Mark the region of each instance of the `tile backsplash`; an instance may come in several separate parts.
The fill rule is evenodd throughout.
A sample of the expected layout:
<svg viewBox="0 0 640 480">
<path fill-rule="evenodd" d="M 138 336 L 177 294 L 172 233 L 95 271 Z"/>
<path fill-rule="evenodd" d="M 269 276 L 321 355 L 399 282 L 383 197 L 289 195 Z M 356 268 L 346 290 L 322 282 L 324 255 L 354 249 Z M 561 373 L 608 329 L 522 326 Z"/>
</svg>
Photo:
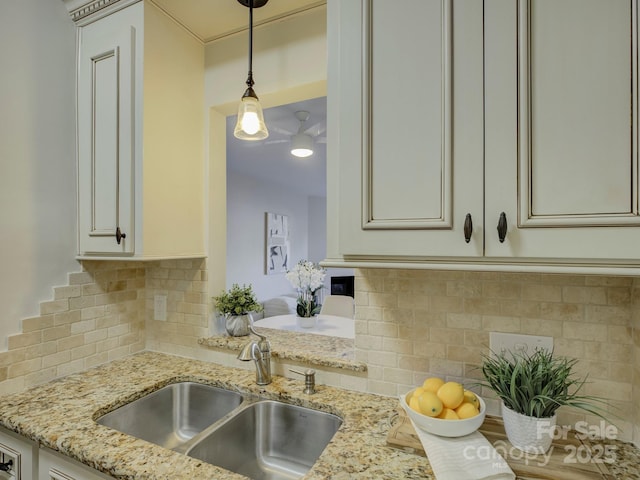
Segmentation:
<svg viewBox="0 0 640 480">
<path fill-rule="evenodd" d="M 640 341 L 640 279 L 630 277 L 384 269 L 356 269 L 356 357 L 368 363 L 368 372 L 357 378 L 337 372 L 321 372 L 319 382 L 385 395 L 397 396 L 432 374 L 472 384 L 479 376 L 480 356 L 488 352 L 489 332 L 493 331 L 552 336 L 556 353 L 579 358 L 579 372 L 590 374 L 586 392 L 609 399 L 623 420 L 615 422 L 623 428 L 620 439 L 632 439 L 640 443 Z M 145 349 L 239 366 L 232 352 L 212 352 L 199 346 L 196 339 L 208 335 L 210 311 L 207 262 L 199 259 L 144 262 L 83 262 L 83 271 L 69 274 L 69 285 L 54 288 L 53 300 L 41 303 L 41 315 L 23 320 L 23 332 L 9 337 L 7 352 L 0 352 L 0 394 L 9 393 Z M 153 320 L 154 295 L 167 295 L 167 320 Z M 559 421 L 569 424 L 583 418 L 579 413 L 563 412 Z M 498 413 L 497 401 L 484 391 L 491 413 Z M 276 373 L 285 374 L 288 366 L 274 363 Z"/>
<path fill-rule="evenodd" d="M 368 363 L 369 371 L 367 390 L 386 395 L 396 395 L 423 381 L 427 376 L 436 375 L 471 385 L 481 374 L 479 367 L 483 355 L 489 352 L 489 331 L 553 336 L 555 354 L 579 358 L 578 374 L 589 374 L 584 393 L 605 397 L 624 420 L 615 423 L 623 428 L 619 438 L 632 439 L 633 424 L 638 425 L 639 383 L 639 364 L 640 280 L 628 277 L 480 272 L 378 269 L 360 269 L 356 275 L 356 358 Z M 560 422 L 572 424 L 584 416 L 561 409 Z M 484 391 L 490 413 L 499 413 L 499 405 L 490 392 Z"/>
</svg>

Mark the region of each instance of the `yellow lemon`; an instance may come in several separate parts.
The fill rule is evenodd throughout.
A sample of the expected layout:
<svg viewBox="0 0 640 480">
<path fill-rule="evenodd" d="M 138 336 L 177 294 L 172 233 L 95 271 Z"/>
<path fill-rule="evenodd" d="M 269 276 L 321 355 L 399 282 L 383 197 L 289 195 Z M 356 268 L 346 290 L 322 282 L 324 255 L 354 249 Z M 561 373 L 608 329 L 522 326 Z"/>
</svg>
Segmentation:
<svg viewBox="0 0 640 480">
<path fill-rule="evenodd" d="M 464 397 L 463 402 L 469 403 L 473 404 L 479 411 L 480 405 L 479 401 L 475 393 L 468 390 L 464 390 Z"/>
<path fill-rule="evenodd" d="M 438 416 L 441 412 L 443 408 L 443 403 L 434 392 L 425 391 L 418 398 L 420 412 L 425 415 L 432 417 Z"/>
<path fill-rule="evenodd" d="M 464 402 L 454 410 L 460 419 L 465 419 L 473 417 L 479 414 L 478 410 L 472 403 Z"/>
<path fill-rule="evenodd" d="M 447 382 L 442 385 L 437 391 L 437 395 L 440 399 L 446 408 L 447 407 L 453 409 L 457 408 L 463 401 L 464 397 L 464 388 L 460 383 L 456 382 Z"/>
<path fill-rule="evenodd" d="M 419 413 L 421 413 L 420 407 L 419 404 L 418 397 L 412 397 L 409 402 L 409 404 L 410 408 Z"/>
<path fill-rule="evenodd" d="M 437 377 L 430 377 L 425 380 L 422 387 L 425 391 L 430 391 L 434 393 L 436 393 L 441 386 L 445 383 L 441 378 Z"/>
<path fill-rule="evenodd" d="M 413 395 L 413 397 L 418 397 L 424 392 L 424 388 L 422 387 L 418 387 L 414 390 Z"/>
<path fill-rule="evenodd" d="M 455 420 L 459 419 L 459 417 L 455 410 L 448 408 L 445 407 L 437 418 L 441 419 L 450 420 Z"/>
</svg>

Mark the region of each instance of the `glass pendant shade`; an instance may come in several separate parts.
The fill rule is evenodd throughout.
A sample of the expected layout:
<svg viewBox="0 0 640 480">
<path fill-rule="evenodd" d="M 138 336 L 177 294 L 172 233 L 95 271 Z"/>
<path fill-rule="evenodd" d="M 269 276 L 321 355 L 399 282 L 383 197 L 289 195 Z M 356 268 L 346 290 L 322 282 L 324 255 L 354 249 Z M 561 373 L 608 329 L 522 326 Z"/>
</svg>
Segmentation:
<svg viewBox="0 0 640 480">
<path fill-rule="evenodd" d="M 257 97 L 250 93 L 244 95 L 239 105 L 237 122 L 234 131 L 234 136 L 239 139 L 246 140 L 261 140 L 267 138 L 269 134 L 266 125 L 264 121 L 262 109 Z"/>
<path fill-rule="evenodd" d="M 305 158 L 313 154 L 313 140 L 311 136 L 303 133 L 299 133 L 291 136 L 291 154 L 297 157 Z"/>
</svg>

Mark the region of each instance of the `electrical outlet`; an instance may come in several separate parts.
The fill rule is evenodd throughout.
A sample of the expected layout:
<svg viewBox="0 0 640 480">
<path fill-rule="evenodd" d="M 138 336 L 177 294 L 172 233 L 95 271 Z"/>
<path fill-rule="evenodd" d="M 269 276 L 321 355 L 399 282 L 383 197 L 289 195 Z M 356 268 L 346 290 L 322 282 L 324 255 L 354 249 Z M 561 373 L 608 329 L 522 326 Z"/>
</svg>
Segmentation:
<svg viewBox="0 0 640 480">
<path fill-rule="evenodd" d="M 161 321 L 166 321 L 167 317 L 167 295 L 154 295 L 154 320 Z"/>
<path fill-rule="evenodd" d="M 543 349 L 549 351 L 553 351 L 553 337 L 515 334 L 495 332 L 490 332 L 490 346 L 491 354 L 498 354 L 510 351 L 514 353 L 524 353 L 529 355 L 534 353 L 536 349 Z"/>
</svg>

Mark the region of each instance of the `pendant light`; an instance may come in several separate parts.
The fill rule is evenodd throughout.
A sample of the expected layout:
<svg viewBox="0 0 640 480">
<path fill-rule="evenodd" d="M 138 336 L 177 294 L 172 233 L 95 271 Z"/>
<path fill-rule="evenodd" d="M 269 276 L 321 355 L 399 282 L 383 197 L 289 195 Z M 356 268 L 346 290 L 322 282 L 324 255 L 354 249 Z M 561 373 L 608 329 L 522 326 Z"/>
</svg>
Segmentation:
<svg viewBox="0 0 640 480">
<path fill-rule="evenodd" d="M 267 138 L 269 134 L 264 121 L 262 109 L 257 96 L 253 88 L 254 83 L 252 73 L 253 20 L 253 9 L 263 7 L 269 0 L 238 0 L 242 5 L 249 8 L 249 63 L 248 76 L 246 82 L 247 88 L 243 95 L 239 106 L 237 122 L 234 131 L 234 136 L 239 139 L 246 140 L 261 140 Z"/>
<path fill-rule="evenodd" d="M 306 122 L 309 118 L 310 114 L 308 111 L 296 111 L 294 114 L 300 123 L 297 133 L 291 136 L 291 146 L 290 153 L 295 156 L 301 158 L 305 158 L 311 156 L 313 153 L 313 138 L 308 134 L 304 132 Z"/>
</svg>

